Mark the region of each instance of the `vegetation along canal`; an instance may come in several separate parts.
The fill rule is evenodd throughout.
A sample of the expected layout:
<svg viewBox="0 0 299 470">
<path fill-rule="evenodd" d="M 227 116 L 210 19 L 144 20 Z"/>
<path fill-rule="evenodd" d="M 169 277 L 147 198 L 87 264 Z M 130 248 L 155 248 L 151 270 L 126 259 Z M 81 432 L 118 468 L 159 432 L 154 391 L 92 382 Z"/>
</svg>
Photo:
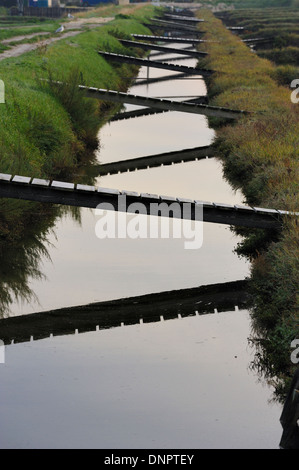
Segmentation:
<svg viewBox="0 0 299 470">
<path fill-rule="evenodd" d="M 274 387 L 262 381 L 257 371 L 251 367 L 255 351 L 249 339 L 252 334 L 249 306 L 245 301 L 250 262 L 236 254 L 235 249 L 241 238 L 227 225 L 203 222 L 203 244 L 195 249 L 186 249 L 183 236 L 176 238 L 170 233 L 168 237 L 99 236 L 99 227 L 108 230 L 101 222 L 104 213 L 96 210 L 67 208 L 54 219 L 52 226 L 42 237 L 33 234 L 25 258 L 18 259 L 18 252 L 1 250 L 6 264 L 10 253 L 14 272 L 1 288 L 4 305 L 2 326 L 15 329 L 19 340 L 5 346 L 5 363 L 0 365 L 1 379 L 0 390 L 1 448 L 141 448 L 146 449 L 195 448 L 278 448 L 282 430 L 279 420 L 282 409 L 281 403 L 273 401 Z M 128 119 L 107 121 L 100 129 L 97 136 L 98 145 L 93 161 L 82 164 L 75 178 L 101 187 L 238 205 L 245 204 L 241 190 L 234 190 L 223 177 L 222 163 L 215 157 L 102 176 L 95 175 L 99 164 L 210 145 L 216 135 L 205 116 L 172 111 Z M 127 92 L 137 95 L 183 101 L 206 96 L 207 90 L 203 77 L 189 76 L 178 79 L 173 71 L 141 67 L 135 82 Z M 195 67 L 198 59 L 153 51 L 150 58 Z M 111 214 L 105 221 L 129 226 L 136 216 Z M 20 280 L 25 272 L 29 276 L 18 284 L 20 292 L 12 287 L 16 277 Z M 60 309 L 53 324 L 48 312 Z M 139 224 L 146 219 L 149 226 L 153 217 L 140 215 Z M 172 43 L 171 47 L 181 49 L 188 47 L 181 43 Z M 210 285 L 204 293 L 190 290 Z M 52 335 L 55 322 L 61 334 Z M 138 108 L 126 104 L 122 112 Z M 105 307 L 114 314 L 105 316 Z M 149 81 L 168 76 L 168 80 Z M 7 301 L 6 292 L 14 292 Z"/>
</svg>

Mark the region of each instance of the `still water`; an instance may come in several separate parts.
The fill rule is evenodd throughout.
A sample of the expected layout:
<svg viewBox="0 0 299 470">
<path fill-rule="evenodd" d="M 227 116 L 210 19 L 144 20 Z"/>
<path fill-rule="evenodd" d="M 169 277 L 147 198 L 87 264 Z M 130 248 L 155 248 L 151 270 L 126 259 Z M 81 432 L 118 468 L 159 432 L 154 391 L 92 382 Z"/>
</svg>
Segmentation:
<svg viewBox="0 0 299 470">
<path fill-rule="evenodd" d="M 277 448 L 281 432 L 279 421 L 281 406 L 270 402 L 273 390 L 259 380 L 249 367 L 254 352 L 249 348 L 250 324 L 249 311 L 236 310 L 146 324 L 132 325 L 5 346 L 5 364 L 0 364 L 0 394 L 1 448 L 219 448 Z M 101 301 L 243 279 L 249 274 L 249 264 L 233 252 L 239 239 L 225 226 L 204 223 L 203 244 L 199 250 L 185 250 L 183 239 L 98 239 L 94 231 L 98 218 L 94 211 L 82 209 L 80 223 L 69 215 L 56 221 L 54 233 L 49 235 L 49 258 L 43 257 L 41 267 L 45 280 L 30 280 L 30 286 L 38 298 L 29 303 L 12 302 L 9 315 L 14 316 Z M 214 134 L 205 117 L 174 112 L 106 124 L 99 132 L 98 161 L 102 163 L 211 144 Z M 241 193 L 235 193 L 223 179 L 221 164 L 214 158 L 98 178 L 96 184 L 106 187 L 196 199 L 239 204 L 243 202 Z M 151 96 L 183 98 L 204 95 L 206 90 L 203 80 L 186 79 L 132 87 L 131 93 Z M 150 77 L 168 75 L 172 73 L 151 69 Z M 148 76 L 148 70 L 141 67 L 139 78 Z M 186 65 L 195 66 L 194 59 L 181 61 Z"/>
</svg>

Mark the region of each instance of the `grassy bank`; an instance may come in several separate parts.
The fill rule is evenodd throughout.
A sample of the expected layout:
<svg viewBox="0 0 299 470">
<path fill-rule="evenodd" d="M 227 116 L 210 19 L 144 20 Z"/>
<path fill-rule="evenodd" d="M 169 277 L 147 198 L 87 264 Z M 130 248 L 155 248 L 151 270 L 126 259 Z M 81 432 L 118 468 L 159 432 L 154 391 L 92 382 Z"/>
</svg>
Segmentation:
<svg viewBox="0 0 299 470">
<path fill-rule="evenodd" d="M 211 10 L 216 11 L 220 11 L 222 12 L 226 10 L 253 9 L 261 9 L 283 7 L 283 8 L 290 7 L 298 7 L 299 5 L 298 0 L 226 0 L 222 1 L 216 0 L 196 0 L 196 3 L 200 3 L 201 7 L 213 9 Z"/>
<path fill-rule="evenodd" d="M 113 7 L 118 15 L 115 20 L 102 26 L 85 31 L 73 37 L 62 39 L 46 47 L 41 46 L 36 50 L 18 57 L 0 61 L 0 78 L 5 82 L 5 104 L 0 104 L 0 172 L 40 177 L 61 177 L 72 181 L 74 169 L 98 146 L 97 132 L 111 108 L 109 104 L 86 99 L 76 90 L 79 84 L 125 91 L 137 71 L 136 67 L 125 64 L 115 66 L 98 55 L 97 49 L 126 53 L 130 52 L 118 42 L 117 37 L 129 37 L 129 33 L 149 33 L 148 29 L 141 24 L 154 14 L 154 7 L 147 5 L 132 9 L 130 15 L 123 15 L 121 7 Z M 22 238 L 26 229 L 26 222 L 34 204 L 14 201 L 0 201 L 0 240 L 13 241 Z M 50 85 L 41 79 L 59 80 L 68 83 L 62 89 Z M 93 14 L 101 15 L 100 9 Z"/>
<path fill-rule="evenodd" d="M 279 85 L 274 78 L 276 68 L 274 64 L 257 56 L 208 11 L 200 11 L 200 16 L 204 16 L 207 21 L 200 27 L 206 30 L 205 38 L 214 42 L 207 44 L 209 55 L 204 65 L 217 71 L 208 82 L 208 92 L 211 104 L 251 111 L 251 115 L 233 124 L 212 120 L 211 125 L 217 129 L 216 143 L 219 157 L 223 163 L 225 177 L 235 189 L 242 189 L 246 204 L 295 211 L 299 206 L 299 163 L 299 137 L 298 133 L 299 115 L 299 106 L 291 103 L 289 89 Z M 255 308 L 251 311 L 254 329 L 252 339 L 257 347 L 256 365 L 263 370 L 266 377 L 275 380 L 277 392 L 283 394 L 295 367 L 290 360 L 292 339 L 299 338 L 298 278 L 299 270 L 299 233 L 296 220 L 285 220 L 282 232 L 278 234 L 261 231 L 238 230 L 243 236 L 243 241 L 236 250 L 241 255 L 248 256 L 252 262 L 251 275 L 252 290 L 255 297 Z"/>
</svg>

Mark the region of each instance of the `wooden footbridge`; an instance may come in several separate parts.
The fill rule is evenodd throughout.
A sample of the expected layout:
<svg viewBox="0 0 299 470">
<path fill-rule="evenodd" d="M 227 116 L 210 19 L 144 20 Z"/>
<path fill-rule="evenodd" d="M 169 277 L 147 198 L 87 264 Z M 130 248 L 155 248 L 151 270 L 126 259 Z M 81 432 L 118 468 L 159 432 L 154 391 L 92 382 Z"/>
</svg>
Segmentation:
<svg viewBox="0 0 299 470">
<path fill-rule="evenodd" d="M 175 56 L 173 55 L 169 57 L 163 57 L 163 59 L 160 58 L 156 59 L 156 60 L 160 62 L 167 61 L 173 62 L 178 61 L 185 61 L 190 60 L 190 58 L 189 56 L 185 56 L 179 55 L 181 56 Z M 152 57 L 148 57 L 148 59 L 152 59 L 154 57 L 150 56 Z"/>
<path fill-rule="evenodd" d="M 170 196 L 161 196 L 154 194 L 143 193 L 91 186 L 60 181 L 54 181 L 9 174 L 0 174 L 0 197 L 39 202 L 89 208 L 95 209 L 100 205 L 106 204 L 108 210 L 118 211 L 136 214 L 136 203 L 142 206 L 143 214 L 148 215 L 183 219 L 198 220 L 198 214 L 202 212 L 202 222 L 207 222 L 237 226 L 277 230 L 282 228 L 284 217 L 298 217 L 299 213 L 293 213 L 281 210 L 207 202 Z M 189 211 L 183 211 L 187 204 Z"/>
<path fill-rule="evenodd" d="M 207 41 L 199 39 L 193 38 L 184 38 L 171 36 L 171 37 L 164 36 L 150 35 L 135 34 L 131 34 L 131 38 L 132 37 L 139 40 L 143 39 L 151 41 L 166 42 L 178 43 L 189 44 L 203 44 L 207 42 Z"/>
<path fill-rule="evenodd" d="M 173 54 L 174 53 L 195 58 L 202 58 L 207 56 L 208 54 L 207 52 L 203 52 L 191 50 L 175 48 L 174 47 L 170 47 L 137 41 L 133 41 L 121 39 L 118 40 L 125 46 L 139 48 L 152 51 L 152 50 L 159 51 L 165 53 L 169 53 Z"/>
<path fill-rule="evenodd" d="M 156 83 L 166 81 L 182 79 L 195 80 L 203 80 L 203 77 L 200 75 L 197 76 L 183 73 L 176 73 L 178 74 L 163 75 L 160 77 L 151 77 L 153 78 L 148 77 L 144 79 L 143 78 L 134 83 L 134 87 L 136 86 L 147 85 L 152 83 Z"/>
<path fill-rule="evenodd" d="M 177 36 L 182 37 L 187 37 L 197 39 L 203 35 L 204 34 L 198 31 L 194 32 L 191 30 L 189 30 L 173 26 L 170 26 L 166 28 L 166 29 L 169 35 L 174 34 Z M 159 24 L 151 24 L 150 26 L 151 30 L 156 31 L 158 35 L 159 34 L 160 34 L 161 29 L 165 30 L 165 26 L 163 26 Z M 148 27 L 149 25 L 148 24 L 144 24 L 144 26 Z"/>
<path fill-rule="evenodd" d="M 195 53 L 200 52 L 201 54 L 201 51 L 194 50 L 194 45 L 190 44 L 186 44 L 182 46 L 185 46 L 178 49 L 176 44 L 176 47 L 173 47 L 173 45 L 168 46 L 167 44 L 165 45 L 153 43 L 148 43 L 149 44 L 155 46 L 153 47 L 157 46 L 158 48 L 161 47 L 166 50 L 166 52 L 170 49 L 174 49 L 175 52 L 181 51 L 181 52 L 185 51 L 186 52 L 190 51 Z M 164 52 L 152 48 L 152 50 L 150 52 L 150 57 L 152 58 L 156 56 L 161 56 L 161 52 Z M 136 41 L 135 39 L 134 43 L 138 43 L 140 41 Z M 205 53 L 203 53 L 206 55 L 209 55 Z M 146 44 L 148 44 L 147 43 L 143 43 Z"/>
<path fill-rule="evenodd" d="M 86 97 L 124 104 L 130 104 L 164 110 L 183 112 L 227 119 L 238 119 L 251 113 L 241 110 L 237 110 L 221 107 L 212 106 L 204 104 L 196 104 L 188 102 L 173 101 L 165 99 L 147 97 L 120 92 L 112 90 L 102 89 L 80 85 L 78 90 L 83 91 Z M 52 85 L 62 85 L 58 82 L 52 82 Z"/>
<path fill-rule="evenodd" d="M 132 104 L 138 106 L 149 108 L 153 108 L 159 110 L 184 112 L 193 114 L 204 115 L 210 117 L 214 117 L 228 119 L 237 119 L 251 114 L 250 112 L 243 110 L 238 110 L 204 104 L 193 103 L 189 101 L 173 101 L 166 99 L 141 96 L 117 91 L 79 85 L 78 88 L 86 97 L 123 104 Z M 63 82 L 45 80 L 52 86 L 59 86 L 63 85 Z"/>
<path fill-rule="evenodd" d="M 152 108 L 146 107 L 148 108 L 134 109 L 136 110 L 126 111 L 120 112 L 112 116 L 109 122 L 111 122 L 123 120 L 152 115 L 168 112 L 170 111 L 168 110 L 158 109 Z M 193 98 L 189 100 L 184 100 L 184 102 L 188 102 L 196 104 L 207 104 L 208 101 L 206 96 L 201 96 L 203 97 Z M 139 83 L 135 84 L 134 85 L 134 86 L 139 85 L 141 84 Z"/>
<path fill-rule="evenodd" d="M 151 21 L 152 21 L 150 25 L 146 25 L 151 27 L 150 28 L 153 26 L 158 28 L 161 29 L 161 28 L 169 30 L 173 30 L 178 32 L 180 31 L 190 33 L 197 35 L 202 35 L 203 33 L 195 27 L 190 25 L 187 25 L 182 23 L 178 23 L 173 21 L 158 19 L 152 18 Z"/>
<path fill-rule="evenodd" d="M 275 38 L 274 37 L 271 37 L 267 38 L 254 38 L 242 39 L 243 42 L 248 44 L 253 45 L 257 43 L 257 44 L 264 43 L 272 42 Z"/>
<path fill-rule="evenodd" d="M 199 23 L 193 24 L 195 23 L 191 24 L 191 22 L 181 21 L 177 21 L 177 19 L 171 18 L 160 17 L 161 18 L 159 18 L 154 17 L 150 18 L 151 23 L 147 25 L 150 27 L 154 23 L 152 22 L 159 24 L 166 29 L 170 26 L 174 26 L 174 27 L 190 29 L 190 30 L 199 32 L 201 31 L 197 28 L 198 24 Z"/>
<path fill-rule="evenodd" d="M 210 77 L 214 71 L 206 69 L 173 64 L 167 62 L 163 62 L 146 59 L 143 59 L 132 56 L 118 54 L 101 51 L 97 52 L 104 58 L 116 62 L 132 64 L 141 66 L 157 68 L 186 73 L 192 75 L 200 75 L 204 77 Z"/>
<path fill-rule="evenodd" d="M 168 19 L 185 23 L 190 24 L 195 24 L 202 23 L 206 20 L 188 16 L 174 15 L 165 13 L 163 16 L 163 18 L 167 18 Z"/>
<path fill-rule="evenodd" d="M 200 315 L 221 313 L 249 308 L 252 302 L 249 294 L 247 281 L 235 281 L 224 283 L 146 295 L 110 301 L 94 303 L 82 306 L 66 308 L 29 314 L 10 318 L 0 319 L 0 338 L 6 345 L 44 339 L 53 336 L 59 336 L 100 330 L 143 323 L 149 323 Z"/>
</svg>

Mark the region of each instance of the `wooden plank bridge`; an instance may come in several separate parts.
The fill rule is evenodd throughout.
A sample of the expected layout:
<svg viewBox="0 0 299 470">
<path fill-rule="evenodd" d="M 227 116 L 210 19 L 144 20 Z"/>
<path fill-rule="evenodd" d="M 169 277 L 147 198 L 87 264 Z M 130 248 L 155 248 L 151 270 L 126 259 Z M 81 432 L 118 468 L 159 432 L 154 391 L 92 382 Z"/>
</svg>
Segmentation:
<svg viewBox="0 0 299 470">
<path fill-rule="evenodd" d="M 160 62 L 166 62 L 171 61 L 169 62 L 180 61 L 186 61 L 186 60 L 190 61 L 190 56 L 185 56 L 179 55 L 181 56 L 175 56 L 173 55 L 169 57 L 158 58 L 154 59 Z M 148 60 L 149 60 L 153 58 L 151 54 L 149 57 L 148 55 Z"/>
<path fill-rule="evenodd" d="M 193 26 L 166 20 L 152 18 L 151 21 L 150 25 L 146 25 L 151 28 L 153 26 L 155 26 L 160 29 L 162 28 L 166 30 L 172 30 L 185 32 L 189 32 L 196 35 L 202 35 L 203 33 L 195 27 Z"/>
<path fill-rule="evenodd" d="M 29 314 L 10 318 L 0 319 L 0 338 L 6 345 L 44 339 L 48 337 L 74 334 L 143 323 L 148 323 L 199 315 L 211 314 L 249 308 L 252 302 L 248 290 L 248 282 L 243 280 L 165 292 L 90 304 L 82 306 L 66 308 Z"/>
<path fill-rule="evenodd" d="M 119 43 L 120 41 L 124 46 L 140 48 L 146 50 L 154 50 L 167 53 L 175 53 L 180 54 L 191 57 L 198 58 L 206 57 L 208 54 L 207 52 L 203 52 L 191 50 L 169 47 L 142 42 L 119 39 Z"/>
<path fill-rule="evenodd" d="M 156 61 L 152 60 L 139 58 L 131 56 L 112 53 L 102 51 L 98 51 L 99 54 L 106 59 L 112 60 L 116 62 L 133 64 L 141 66 L 163 69 L 180 72 L 193 75 L 200 75 L 204 77 L 209 77 L 213 74 L 212 70 L 205 69 L 201 69 L 182 65 L 178 65 L 165 62 Z"/>
<path fill-rule="evenodd" d="M 147 85 L 152 83 L 156 83 L 166 81 L 182 79 L 195 80 L 204 80 L 202 76 L 198 76 L 182 73 L 176 73 L 178 74 L 163 75 L 160 77 L 151 77 L 153 78 L 148 77 L 144 79 L 138 79 L 138 81 L 134 83 L 134 87 L 146 84 Z"/>
<path fill-rule="evenodd" d="M 232 31 L 243 31 L 245 28 L 241 26 L 229 26 L 225 28 Z"/>
<path fill-rule="evenodd" d="M 173 26 L 166 26 L 164 25 L 151 23 L 150 25 L 145 23 L 144 22 L 144 26 L 149 27 L 153 32 L 157 31 L 157 35 L 161 33 L 161 30 L 166 31 L 169 35 L 175 34 L 176 36 L 183 37 L 193 38 L 197 39 L 203 35 L 203 33 L 197 30 L 196 32 L 194 31 L 181 28 Z"/>
<path fill-rule="evenodd" d="M 201 52 L 196 50 L 195 51 L 194 45 L 190 44 L 185 44 L 184 47 L 183 47 L 177 50 L 183 51 L 187 51 L 185 52 L 192 51 L 196 53 L 197 52 Z M 156 50 L 153 48 L 151 48 L 150 57 L 152 58 L 156 56 L 161 56 L 161 52 L 164 52 L 162 51 Z M 168 45 L 164 45 L 153 43 L 148 43 L 148 44 L 159 47 L 160 46 L 166 49 L 166 52 L 169 48 L 169 46 Z M 174 49 L 176 52 L 176 47 L 170 46 L 170 49 Z M 133 42 L 135 43 L 140 42 L 135 40 Z"/>
<path fill-rule="evenodd" d="M 132 104 L 138 106 L 151 107 L 157 109 L 183 112 L 214 117 L 230 119 L 238 119 L 251 113 L 241 110 L 235 110 L 221 107 L 211 106 L 204 104 L 196 104 L 185 102 L 166 100 L 168 99 L 153 98 L 136 95 L 115 91 L 79 85 L 79 90 L 85 93 L 86 97 L 125 104 L 123 103 Z M 52 84 L 59 85 L 59 81 Z"/>
<path fill-rule="evenodd" d="M 177 15 L 174 15 L 165 13 L 163 16 L 164 17 L 173 20 L 189 24 L 196 23 L 194 24 L 202 23 L 206 20 L 202 19 L 201 19 L 193 17 Z"/>
<path fill-rule="evenodd" d="M 124 111 L 113 115 L 109 121 L 110 122 L 118 121 L 123 120 L 152 115 L 168 112 L 170 111 L 168 110 L 161 110 L 153 108 L 140 108 L 142 109 L 138 109 L 129 111 Z M 208 102 L 206 95 L 198 98 L 188 100 L 184 100 L 184 102 L 188 102 L 198 104 L 207 104 Z M 139 83 L 135 84 L 133 85 L 135 86 L 141 84 Z"/>
<path fill-rule="evenodd" d="M 193 38 L 183 38 L 171 36 L 171 37 L 164 36 L 150 35 L 135 34 L 131 34 L 131 38 L 132 37 L 136 39 L 145 39 L 150 41 L 167 42 L 177 43 L 192 44 L 202 44 L 207 42 L 207 41 L 199 39 Z"/>
<path fill-rule="evenodd" d="M 267 38 L 256 38 L 242 39 L 243 42 L 252 45 L 256 43 L 263 43 L 272 42 L 274 39 L 274 37 L 271 37 Z"/>
<path fill-rule="evenodd" d="M 293 217 L 299 214 L 281 210 L 216 203 L 169 196 L 161 196 L 154 194 L 140 193 L 136 192 L 77 184 L 68 182 L 47 180 L 18 175 L 0 174 L 0 197 L 40 202 L 96 209 L 99 204 L 107 204 L 107 209 L 136 214 L 134 203 L 142 204 L 143 213 L 147 215 L 183 219 L 198 220 L 198 214 L 202 211 L 203 222 L 207 222 L 237 226 L 277 230 L 282 228 L 284 216 Z M 182 210 L 188 205 L 188 211 Z"/>
</svg>

